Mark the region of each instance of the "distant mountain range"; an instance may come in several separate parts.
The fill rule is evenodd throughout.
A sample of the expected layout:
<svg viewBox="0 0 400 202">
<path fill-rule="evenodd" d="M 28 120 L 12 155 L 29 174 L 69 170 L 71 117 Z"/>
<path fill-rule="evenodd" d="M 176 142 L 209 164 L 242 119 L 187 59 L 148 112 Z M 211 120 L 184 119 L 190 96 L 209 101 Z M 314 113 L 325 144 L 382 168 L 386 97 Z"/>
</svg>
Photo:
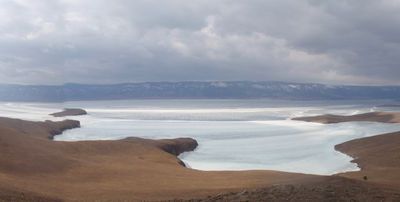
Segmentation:
<svg viewBox="0 0 400 202">
<path fill-rule="evenodd" d="M 360 86 L 338 85 L 311 84 L 303 83 L 273 82 L 228 81 L 229 82 L 216 81 L 214 82 L 154 82 L 130 83 L 103 85 L 77 84 L 68 84 L 57 86 L 33 85 L 0 85 L 0 101 L 36 101 L 55 102 L 85 100 L 102 100 L 125 99 L 170 99 L 174 98 L 179 99 L 226 99 L 230 98 L 235 99 L 265 98 L 278 99 L 305 100 L 349 99 L 400 99 L 400 86 Z"/>
</svg>

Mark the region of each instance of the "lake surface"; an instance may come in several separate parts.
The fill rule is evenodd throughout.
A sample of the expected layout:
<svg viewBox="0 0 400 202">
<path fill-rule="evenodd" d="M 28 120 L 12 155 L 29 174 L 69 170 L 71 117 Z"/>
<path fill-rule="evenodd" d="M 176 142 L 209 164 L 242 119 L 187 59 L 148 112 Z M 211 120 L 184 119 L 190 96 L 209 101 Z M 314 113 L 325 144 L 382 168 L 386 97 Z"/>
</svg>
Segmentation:
<svg viewBox="0 0 400 202">
<path fill-rule="evenodd" d="M 381 108 L 377 107 L 383 101 L 343 101 L 337 102 L 261 100 L 132 100 L 110 101 L 91 101 L 56 103 L 0 103 L 0 115 L 31 120 L 60 120 L 64 118 L 55 118 L 48 115 L 65 107 L 75 107 L 87 109 L 89 116 L 66 117 L 81 121 L 82 128 L 67 131 L 61 135 L 54 137 L 58 141 L 105 140 L 114 140 L 132 136 L 155 139 L 166 138 L 191 137 L 199 141 L 199 147 L 193 152 L 185 153 L 179 157 L 191 168 L 203 170 L 245 170 L 264 169 L 316 174 L 332 174 L 340 172 L 358 170 L 357 165 L 350 162 L 351 158 L 334 150 L 334 145 L 350 140 L 389 132 L 400 131 L 400 124 L 390 124 L 363 122 L 344 123 L 327 125 L 289 120 L 294 117 L 326 114 L 326 113 L 346 115 L 375 111 L 388 111 L 397 109 Z"/>
</svg>

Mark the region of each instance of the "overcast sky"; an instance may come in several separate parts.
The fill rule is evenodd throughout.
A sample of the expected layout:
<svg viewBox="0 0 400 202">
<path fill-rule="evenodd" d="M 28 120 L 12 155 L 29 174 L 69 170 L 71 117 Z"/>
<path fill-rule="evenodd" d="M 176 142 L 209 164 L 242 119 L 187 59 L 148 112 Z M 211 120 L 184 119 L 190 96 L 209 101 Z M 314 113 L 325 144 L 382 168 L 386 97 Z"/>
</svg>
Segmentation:
<svg viewBox="0 0 400 202">
<path fill-rule="evenodd" d="M 400 0 L 333 0 L 329 1 L 309 0 L 146 0 L 0 0 L 0 83 L 58 84 L 68 82 L 91 83 L 108 83 L 149 81 L 228 80 L 273 80 L 303 82 L 318 82 L 334 84 L 400 84 Z"/>
</svg>

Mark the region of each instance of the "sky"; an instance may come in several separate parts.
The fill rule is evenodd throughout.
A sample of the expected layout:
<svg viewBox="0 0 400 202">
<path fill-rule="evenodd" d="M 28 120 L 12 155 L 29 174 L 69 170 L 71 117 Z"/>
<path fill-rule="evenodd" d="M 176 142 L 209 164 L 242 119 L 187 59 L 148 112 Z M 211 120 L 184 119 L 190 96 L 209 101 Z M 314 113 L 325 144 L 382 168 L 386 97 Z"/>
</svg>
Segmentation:
<svg viewBox="0 0 400 202">
<path fill-rule="evenodd" d="M 400 85 L 400 0 L 334 0 L 330 1 L 308 0 L 120 0 L 0 0 L 0 83 L 34 84 L 91 83 L 109 83 L 159 81 L 188 81 L 235 80 L 309 82 L 334 84 L 383 85 Z"/>
</svg>

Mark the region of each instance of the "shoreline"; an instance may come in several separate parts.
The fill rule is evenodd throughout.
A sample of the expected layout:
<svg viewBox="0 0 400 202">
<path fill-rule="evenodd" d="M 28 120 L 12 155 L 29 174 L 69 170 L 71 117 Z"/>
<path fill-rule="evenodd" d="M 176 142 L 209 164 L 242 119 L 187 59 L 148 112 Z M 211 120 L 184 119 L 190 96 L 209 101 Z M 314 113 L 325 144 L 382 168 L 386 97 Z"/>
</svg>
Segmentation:
<svg viewBox="0 0 400 202">
<path fill-rule="evenodd" d="M 133 137 L 114 141 L 93 141 L 63 142 L 53 141 L 51 137 L 58 135 L 61 131 L 81 126 L 75 122 L 71 120 L 57 122 L 50 121 L 42 122 L 33 122 L 16 119 L 0 118 L 0 150 L 3 154 L 0 158 L 0 189 L 0 199 L 12 199 L 24 201 L 21 197 L 34 199 L 38 198 L 50 201 L 63 200 L 67 201 L 82 200 L 92 201 L 101 198 L 105 200 L 171 200 L 176 199 L 202 201 L 213 199 L 222 201 L 232 199 L 232 197 L 259 200 L 267 195 L 273 200 L 285 199 L 289 195 L 293 198 L 300 200 L 323 200 L 340 198 L 366 200 L 382 196 L 389 199 L 400 195 L 399 186 L 381 173 L 376 174 L 376 169 L 370 169 L 371 160 L 363 160 L 363 155 L 352 150 L 350 146 L 346 146 L 338 152 L 353 154 L 362 157 L 359 163 L 368 167 L 365 171 L 365 166 L 359 171 L 340 173 L 330 176 L 324 176 L 264 170 L 252 171 L 199 171 L 184 167 L 182 162 L 177 156 L 185 151 L 191 151 L 197 147 L 196 140 L 189 138 L 181 138 L 169 140 L 150 140 Z M 388 170 L 392 173 L 400 173 L 400 165 L 395 164 Z M 334 189 L 335 194 L 328 198 L 326 190 Z M 384 134 L 381 143 L 386 148 L 387 141 Z M 400 174 L 390 176 L 396 180 L 400 179 Z M 354 140 L 341 144 L 352 145 Z M 346 187 L 359 187 L 349 191 Z M 363 180 L 364 175 L 368 175 L 368 180 Z"/>
<path fill-rule="evenodd" d="M 335 145 L 334 150 L 340 152 L 354 159 L 350 162 L 357 164 L 360 169 L 359 171 L 342 172 L 334 175 L 374 181 L 375 182 L 390 185 L 400 186 L 400 162 L 396 162 L 398 157 L 395 156 L 397 152 L 400 152 L 400 147 L 396 146 L 400 144 L 400 131 L 390 133 L 380 134 L 368 137 L 354 139 Z M 317 116 L 292 118 L 292 120 L 311 122 L 326 124 L 331 124 L 356 121 L 377 122 L 395 124 L 400 124 L 400 112 L 373 112 L 369 113 L 346 116 L 331 115 L 331 114 Z M 380 166 L 377 162 L 381 162 Z"/>
<path fill-rule="evenodd" d="M 310 122 L 326 124 L 330 124 L 348 122 L 353 122 L 357 121 L 362 122 L 370 122 L 391 123 L 400 123 L 400 112 L 371 112 L 369 113 L 360 114 L 345 116 L 328 114 L 324 115 L 314 116 L 298 117 L 292 118 L 292 120 L 299 121 Z"/>
</svg>

